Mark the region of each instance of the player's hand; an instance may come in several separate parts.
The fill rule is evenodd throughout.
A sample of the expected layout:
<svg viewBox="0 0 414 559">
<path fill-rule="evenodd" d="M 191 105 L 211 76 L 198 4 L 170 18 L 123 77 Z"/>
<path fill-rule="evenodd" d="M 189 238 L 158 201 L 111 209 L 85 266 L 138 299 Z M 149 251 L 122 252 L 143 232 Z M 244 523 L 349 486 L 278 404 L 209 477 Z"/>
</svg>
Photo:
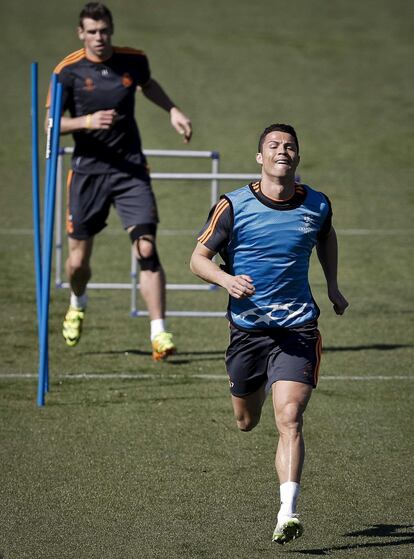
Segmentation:
<svg viewBox="0 0 414 559">
<path fill-rule="evenodd" d="M 348 302 L 342 294 L 337 287 L 335 288 L 328 289 L 328 295 L 330 300 L 333 304 L 333 308 L 336 314 L 341 315 L 344 313 L 349 304 Z"/>
<path fill-rule="evenodd" d="M 192 135 L 192 127 L 190 119 L 176 107 L 173 107 L 170 112 L 170 119 L 172 125 L 178 133 L 184 137 L 184 143 L 188 143 L 191 139 Z"/>
<path fill-rule="evenodd" d="M 87 129 L 110 129 L 114 124 L 117 118 L 117 112 L 113 109 L 108 110 L 102 110 L 86 116 L 87 121 L 86 126 Z"/>
<path fill-rule="evenodd" d="M 225 287 L 229 294 L 236 299 L 241 299 L 252 296 L 255 292 L 255 287 L 254 287 L 252 278 L 250 276 L 242 274 L 237 276 L 229 276 L 229 279 L 226 283 Z"/>
</svg>

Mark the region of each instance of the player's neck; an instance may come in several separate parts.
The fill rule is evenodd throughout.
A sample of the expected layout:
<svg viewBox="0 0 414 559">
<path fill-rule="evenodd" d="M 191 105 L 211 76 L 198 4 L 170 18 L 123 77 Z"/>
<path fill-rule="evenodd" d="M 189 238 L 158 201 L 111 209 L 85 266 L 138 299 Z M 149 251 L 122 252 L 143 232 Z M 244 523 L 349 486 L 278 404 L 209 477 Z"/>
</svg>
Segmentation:
<svg viewBox="0 0 414 559">
<path fill-rule="evenodd" d="M 261 185 L 260 183 L 261 192 L 266 196 L 274 200 L 279 201 L 287 200 L 293 196 L 295 192 L 295 181 L 294 177 L 274 177 L 262 176 Z"/>
<path fill-rule="evenodd" d="M 85 52 L 86 58 L 92 62 L 99 63 L 101 63 L 107 60 L 111 57 L 113 53 L 113 49 L 112 45 L 108 45 L 108 49 L 107 47 L 102 53 L 98 54 L 85 47 Z"/>
</svg>

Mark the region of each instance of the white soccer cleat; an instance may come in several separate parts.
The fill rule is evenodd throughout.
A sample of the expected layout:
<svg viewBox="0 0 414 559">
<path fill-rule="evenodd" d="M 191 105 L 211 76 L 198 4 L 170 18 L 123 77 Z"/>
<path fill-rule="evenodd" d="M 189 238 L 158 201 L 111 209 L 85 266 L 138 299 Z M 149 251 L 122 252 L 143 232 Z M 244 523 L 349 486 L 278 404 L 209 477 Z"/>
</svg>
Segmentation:
<svg viewBox="0 0 414 559">
<path fill-rule="evenodd" d="M 281 545 L 284 545 L 289 542 L 302 536 L 303 532 L 303 525 L 295 515 L 291 517 L 285 517 L 278 519 L 276 527 L 273 534 L 272 541 L 277 543 Z"/>
</svg>

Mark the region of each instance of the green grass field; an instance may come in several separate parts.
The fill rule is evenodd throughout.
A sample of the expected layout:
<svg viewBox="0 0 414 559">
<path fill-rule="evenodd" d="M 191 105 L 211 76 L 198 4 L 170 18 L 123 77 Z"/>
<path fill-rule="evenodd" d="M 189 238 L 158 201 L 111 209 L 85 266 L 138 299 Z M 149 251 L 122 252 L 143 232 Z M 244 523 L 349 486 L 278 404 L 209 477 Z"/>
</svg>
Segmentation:
<svg viewBox="0 0 414 559">
<path fill-rule="evenodd" d="M 303 538 L 281 549 L 270 542 L 278 506 L 278 486 L 272 462 L 277 441 L 270 402 L 266 403 L 261 423 L 251 434 L 239 433 L 234 425 L 223 361 L 227 338 L 226 320 L 170 318 L 180 352 L 167 363 L 153 364 L 150 358 L 147 320 L 129 318 L 129 291 L 91 291 L 84 335 L 78 347 L 66 349 L 59 331 L 68 300 L 68 291 L 52 289 L 50 312 L 50 354 L 51 388 L 45 408 L 36 407 L 38 357 L 31 207 L 30 132 L 30 62 L 39 61 L 41 100 L 45 97 L 49 76 L 57 61 L 79 47 L 75 33 L 80 4 L 3 0 L 0 9 L 3 22 L 0 223 L 1 360 L 0 365 L 0 559 L 195 559 L 200 558 L 243 559 L 306 556 L 365 559 L 410 559 L 414 550 L 413 431 L 413 220 L 413 43 L 412 6 L 407 0 L 282 2 L 276 0 L 211 2 L 113 0 L 109 5 L 115 17 L 115 44 L 142 48 L 148 53 L 154 76 L 192 118 L 195 131 L 191 149 L 220 151 L 222 172 L 258 173 L 254 157 L 259 133 L 274 121 L 291 122 L 298 130 L 302 159 L 300 170 L 303 181 L 329 194 L 340 244 L 340 286 L 352 305 L 345 317 L 336 318 L 327 299 L 322 272 L 314 260 L 311 269 L 312 289 L 322 311 L 320 323 L 325 348 L 320 381 L 304 418 L 307 453 L 299 509 L 306 529 Z M 168 183 L 154 182 L 161 216 L 159 248 L 170 283 L 197 281 L 187 269 L 191 250 L 209 209 L 209 184 Z M 94 281 L 129 282 L 129 242 L 114 213 L 106 231 L 96 240 Z M 178 149 L 182 147 L 165 114 L 138 97 L 137 116 L 146 148 Z M 169 292 L 169 309 L 223 310 L 226 303 L 225 293 Z M 208 171 L 208 163 L 153 160 L 152 170 Z M 240 185 L 222 182 L 222 193 Z"/>
</svg>

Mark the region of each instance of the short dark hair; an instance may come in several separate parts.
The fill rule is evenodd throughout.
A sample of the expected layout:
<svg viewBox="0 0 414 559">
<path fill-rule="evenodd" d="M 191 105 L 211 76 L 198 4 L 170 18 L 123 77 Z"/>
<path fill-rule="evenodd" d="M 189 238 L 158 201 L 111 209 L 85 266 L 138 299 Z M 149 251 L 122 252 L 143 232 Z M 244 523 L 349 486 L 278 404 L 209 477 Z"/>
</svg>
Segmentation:
<svg viewBox="0 0 414 559">
<path fill-rule="evenodd" d="M 89 2 L 84 6 L 79 15 L 79 26 L 83 29 L 83 21 L 86 17 L 92 19 L 96 21 L 101 20 L 107 20 L 113 30 L 113 20 L 111 12 L 104 4 L 97 2 Z"/>
<path fill-rule="evenodd" d="M 258 152 L 262 152 L 263 143 L 267 135 L 275 131 L 279 131 L 287 133 L 294 137 L 297 149 L 299 155 L 299 144 L 296 132 L 293 126 L 285 124 L 276 123 L 269 126 L 265 128 L 265 129 L 260 136 L 258 146 Z"/>
</svg>

